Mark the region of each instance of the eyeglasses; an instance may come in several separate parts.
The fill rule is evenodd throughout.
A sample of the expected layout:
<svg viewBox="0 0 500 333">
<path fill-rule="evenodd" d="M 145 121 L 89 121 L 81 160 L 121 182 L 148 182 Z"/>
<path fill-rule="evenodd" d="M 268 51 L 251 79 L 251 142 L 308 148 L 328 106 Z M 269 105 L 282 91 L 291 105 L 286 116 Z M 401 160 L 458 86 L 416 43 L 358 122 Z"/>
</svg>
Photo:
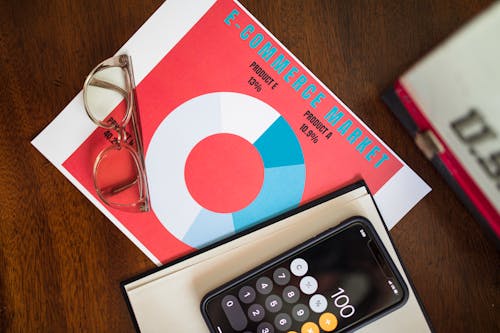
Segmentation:
<svg viewBox="0 0 500 333">
<path fill-rule="evenodd" d="M 118 55 L 104 61 L 93 69 L 84 82 L 83 91 L 84 106 L 87 114 L 95 124 L 105 129 L 104 137 L 112 144 L 100 152 L 96 158 L 93 169 L 93 181 L 95 189 L 100 199 L 109 206 L 127 211 L 138 212 L 149 211 L 149 195 L 144 163 L 144 157 L 140 124 L 138 115 L 131 58 L 127 55 Z"/>
</svg>

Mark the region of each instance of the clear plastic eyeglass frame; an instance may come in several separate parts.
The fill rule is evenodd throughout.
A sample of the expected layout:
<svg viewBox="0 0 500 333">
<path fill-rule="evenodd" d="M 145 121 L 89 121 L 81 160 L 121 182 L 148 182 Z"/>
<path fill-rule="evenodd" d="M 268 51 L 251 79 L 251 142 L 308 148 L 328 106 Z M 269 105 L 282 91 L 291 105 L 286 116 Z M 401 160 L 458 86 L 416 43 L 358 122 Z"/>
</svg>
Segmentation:
<svg viewBox="0 0 500 333">
<path fill-rule="evenodd" d="M 144 155 L 140 123 L 138 115 L 135 91 L 135 86 L 131 58 L 127 55 L 117 55 L 102 62 L 93 69 L 87 77 L 83 86 L 83 97 L 85 110 L 90 119 L 98 126 L 114 132 L 116 136 L 110 146 L 101 151 L 96 158 L 93 168 L 93 181 L 95 189 L 100 199 L 109 206 L 127 211 L 138 212 L 146 212 L 150 210 L 149 194 L 144 161 Z M 109 116 L 110 108 L 104 114 L 100 114 L 95 106 L 96 96 L 91 96 L 93 90 L 100 90 L 97 100 L 99 105 L 109 95 L 113 95 L 126 103 L 122 115 L 111 121 Z M 128 176 L 122 179 L 116 179 L 112 182 L 105 185 L 101 183 L 103 165 L 110 166 L 111 174 L 119 173 L 123 169 L 131 170 Z M 106 78 L 103 73 L 120 71 L 122 86 Z M 127 133 L 127 127 L 130 123 L 131 133 Z M 123 165 L 124 159 L 129 165 Z M 125 159 L 119 156 L 127 155 Z M 123 195 L 128 192 L 133 194 Z M 115 199 L 122 196 L 121 200 Z"/>
</svg>

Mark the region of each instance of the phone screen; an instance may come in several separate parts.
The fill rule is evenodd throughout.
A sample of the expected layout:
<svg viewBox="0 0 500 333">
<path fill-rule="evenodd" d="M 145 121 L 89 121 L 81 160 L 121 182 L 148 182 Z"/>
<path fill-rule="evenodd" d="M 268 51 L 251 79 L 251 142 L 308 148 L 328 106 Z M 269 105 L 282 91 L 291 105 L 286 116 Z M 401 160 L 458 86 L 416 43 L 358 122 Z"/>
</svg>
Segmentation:
<svg viewBox="0 0 500 333">
<path fill-rule="evenodd" d="M 253 332 L 262 333 L 285 332 L 311 333 L 326 332 L 341 332 L 358 327 L 371 319 L 396 307 L 405 301 L 407 292 L 405 285 L 371 226 L 364 219 L 359 218 L 341 227 L 327 232 L 227 284 L 221 288 L 207 295 L 202 305 L 204 316 L 212 331 L 217 333 L 238 332 Z"/>
</svg>

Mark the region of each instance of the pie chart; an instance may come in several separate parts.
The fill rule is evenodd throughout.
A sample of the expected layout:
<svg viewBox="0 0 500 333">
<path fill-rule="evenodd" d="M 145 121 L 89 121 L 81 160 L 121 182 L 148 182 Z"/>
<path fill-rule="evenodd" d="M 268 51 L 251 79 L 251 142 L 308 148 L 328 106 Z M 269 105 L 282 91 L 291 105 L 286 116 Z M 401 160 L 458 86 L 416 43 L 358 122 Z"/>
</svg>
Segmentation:
<svg viewBox="0 0 500 333">
<path fill-rule="evenodd" d="M 294 132 L 285 119 L 273 108 L 255 97 L 233 92 L 216 92 L 195 97 L 181 104 L 162 121 L 156 130 L 147 149 L 145 158 L 152 209 L 162 224 L 173 236 L 194 248 L 200 248 L 227 237 L 299 205 L 303 194 L 305 182 L 305 163 L 300 145 Z"/>
</svg>

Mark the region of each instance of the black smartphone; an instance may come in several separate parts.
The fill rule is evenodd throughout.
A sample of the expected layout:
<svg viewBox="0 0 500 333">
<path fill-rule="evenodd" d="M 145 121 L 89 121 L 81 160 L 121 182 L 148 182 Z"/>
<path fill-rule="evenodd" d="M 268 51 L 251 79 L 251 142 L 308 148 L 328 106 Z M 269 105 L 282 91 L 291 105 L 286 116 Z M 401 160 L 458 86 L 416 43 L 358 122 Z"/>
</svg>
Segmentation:
<svg viewBox="0 0 500 333">
<path fill-rule="evenodd" d="M 269 333 L 280 332 L 297 333 L 346 332 L 360 327 L 404 304 L 408 296 L 408 291 L 406 285 L 369 221 L 362 217 L 354 217 L 319 235 L 208 293 L 202 300 L 201 309 L 204 318 L 211 332 L 220 333 L 238 332 Z"/>
</svg>

